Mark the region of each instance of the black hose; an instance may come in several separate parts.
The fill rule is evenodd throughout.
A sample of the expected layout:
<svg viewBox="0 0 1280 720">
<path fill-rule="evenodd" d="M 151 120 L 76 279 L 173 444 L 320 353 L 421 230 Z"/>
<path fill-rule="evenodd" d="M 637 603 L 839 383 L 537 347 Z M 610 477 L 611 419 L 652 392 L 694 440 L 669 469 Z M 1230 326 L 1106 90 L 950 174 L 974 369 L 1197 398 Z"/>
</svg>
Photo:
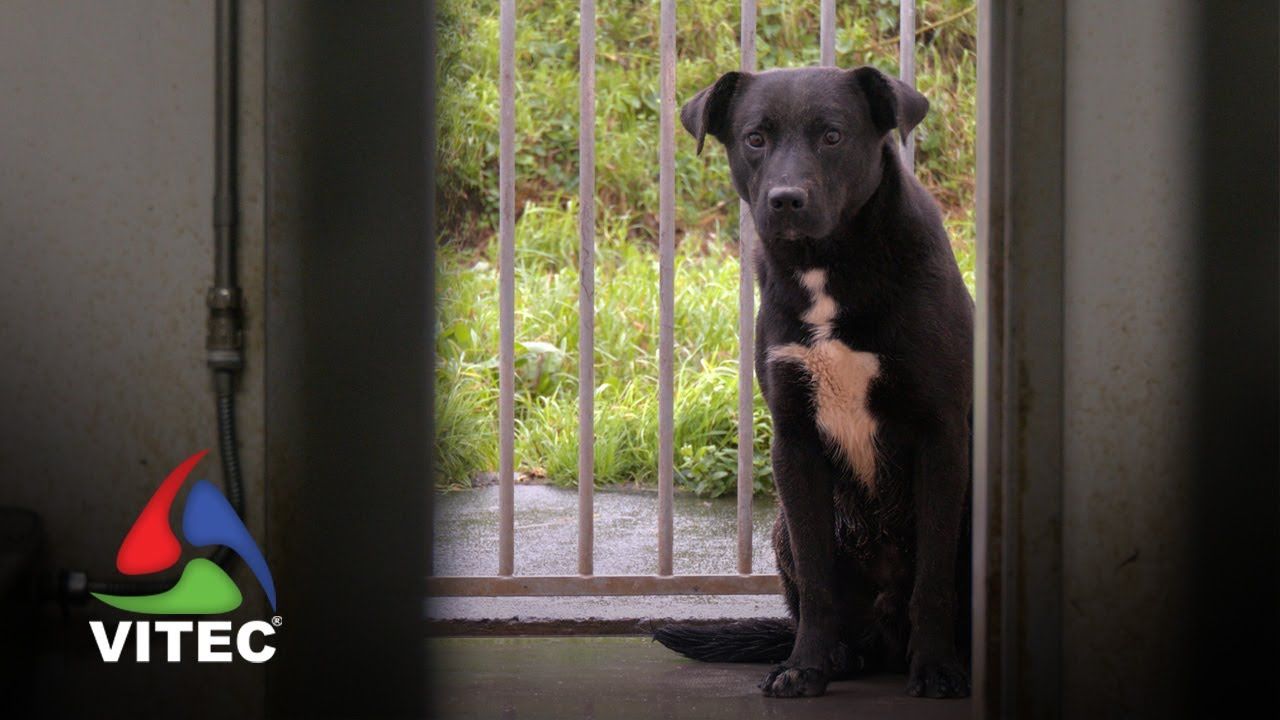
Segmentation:
<svg viewBox="0 0 1280 720">
<path fill-rule="evenodd" d="M 243 519 L 245 515 L 243 481 L 238 450 L 235 420 L 234 372 L 226 370 L 216 370 L 215 377 L 217 392 L 217 428 L 219 452 L 223 475 L 223 484 L 227 498 L 237 516 Z M 224 570 L 232 556 L 230 549 L 220 545 L 210 558 Z"/>
<path fill-rule="evenodd" d="M 224 485 L 228 501 L 239 517 L 243 518 L 245 513 L 243 490 L 243 481 L 238 452 L 235 419 L 235 402 L 234 395 L 229 388 L 227 392 L 219 392 L 217 399 L 217 428 L 220 458 L 222 466 Z M 230 371 L 216 371 L 218 376 L 226 379 L 228 386 L 233 376 Z"/>
<path fill-rule="evenodd" d="M 232 378 L 230 371 L 217 371 L 219 391 L 217 397 L 217 427 L 219 450 L 222 465 L 224 486 L 228 500 L 239 517 L 244 518 L 244 490 L 237 445 L 234 396 L 229 390 Z M 98 581 L 87 580 L 84 588 L 89 592 L 127 596 L 154 594 L 169 590 L 177 581 L 176 577 L 152 580 Z M 220 545 L 209 558 L 225 570 L 234 556 L 230 549 Z"/>
</svg>

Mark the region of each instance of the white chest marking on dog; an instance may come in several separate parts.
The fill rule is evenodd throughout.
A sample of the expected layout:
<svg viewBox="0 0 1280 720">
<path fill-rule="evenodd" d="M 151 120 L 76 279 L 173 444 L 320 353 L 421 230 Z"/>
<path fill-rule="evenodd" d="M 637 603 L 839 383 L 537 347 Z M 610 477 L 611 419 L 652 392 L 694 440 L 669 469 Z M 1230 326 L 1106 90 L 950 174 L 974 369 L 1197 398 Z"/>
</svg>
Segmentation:
<svg viewBox="0 0 1280 720">
<path fill-rule="evenodd" d="M 832 324 L 839 310 L 837 303 L 826 291 L 827 283 L 827 271 L 820 269 L 813 269 L 800 274 L 800 281 L 808 291 L 811 299 L 811 307 L 802 315 L 802 320 L 811 327 L 812 336 L 816 340 L 824 340 L 830 337 L 832 330 Z"/>
<path fill-rule="evenodd" d="M 860 482 L 869 490 L 874 490 L 876 462 L 876 421 L 867 408 L 867 389 L 879 373 L 879 359 L 872 353 L 856 351 L 840 341 L 831 338 L 834 322 L 840 307 L 827 292 L 827 275 L 825 270 L 815 269 L 802 273 L 799 279 L 810 295 L 811 305 L 801 318 L 810 329 L 812 340 L 810 345 L 795 343 L 776 346 L 769 350 L 770 362 L 795 362 L 805 368 L 812 384 L 816 423 L 819 429 L 844 457 Z"/>
</svg>

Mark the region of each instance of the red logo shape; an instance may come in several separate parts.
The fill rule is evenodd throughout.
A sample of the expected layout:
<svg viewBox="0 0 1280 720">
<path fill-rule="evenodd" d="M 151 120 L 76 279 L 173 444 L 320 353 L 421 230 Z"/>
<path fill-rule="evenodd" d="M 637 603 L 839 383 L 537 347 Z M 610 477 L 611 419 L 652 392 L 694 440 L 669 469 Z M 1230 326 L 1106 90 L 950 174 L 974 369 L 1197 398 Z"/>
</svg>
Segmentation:
<svg viewBox="0 0 1280 720">
<path fill-rule="evenodd" d="M 201 450 L 177 466 L 166 478 L 147 503 L 122 542 L 117 557 L 117 569 L 125 575 L 138 575 L 158 572 L 173 566 L 180 557 L 181 547 L 170 526 L 169 517 L 171 507 L 182 484 L 189 474 L 209 451 Z"/>
</svg>

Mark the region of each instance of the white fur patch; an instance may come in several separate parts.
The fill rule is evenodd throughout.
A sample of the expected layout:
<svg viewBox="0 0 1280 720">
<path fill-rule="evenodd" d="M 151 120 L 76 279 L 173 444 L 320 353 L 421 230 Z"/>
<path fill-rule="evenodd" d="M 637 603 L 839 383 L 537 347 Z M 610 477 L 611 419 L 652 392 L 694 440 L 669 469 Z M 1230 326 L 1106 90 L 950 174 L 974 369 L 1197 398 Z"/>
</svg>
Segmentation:
<svg viewBox="0 0 1280 720">
<path fill-rule="evenodd" d="M 812 336 L 815 340 L 828 339 L 832 331 L 832 324 L 839 311 L 839 307 L 832 297 L 826 292 L 827 280 L 827 274 L 825 270 L 815 269 L 800 274 L 800 280 L 809 292 L 812 304 L 802 317 L 803 321 L 811 327 Z"/>
<path fill-rule="evenodd" d="M 867 408 L 867 389 L 880 372 L 879 360 L 875 354 L 854 350 L 842 342 L 831 338 L 833 322 L 839 311 L 838 305 L 826 291 L 827 279 L 826 270 L 814 269 L 801 274 L 800 281 L 810 293 L 811 305 L 801 318 L 810 327 L 812 342 L 809 346 L 797 343 L 772 347 L 769 352 L 770 362 L 794 362 L 806 369 L 813 387 L 816 424 L 825 437 L 838 449 L 858 478 L 870 490 L 874 490 L 876 463 L 876 421 Z"/>
</svg>

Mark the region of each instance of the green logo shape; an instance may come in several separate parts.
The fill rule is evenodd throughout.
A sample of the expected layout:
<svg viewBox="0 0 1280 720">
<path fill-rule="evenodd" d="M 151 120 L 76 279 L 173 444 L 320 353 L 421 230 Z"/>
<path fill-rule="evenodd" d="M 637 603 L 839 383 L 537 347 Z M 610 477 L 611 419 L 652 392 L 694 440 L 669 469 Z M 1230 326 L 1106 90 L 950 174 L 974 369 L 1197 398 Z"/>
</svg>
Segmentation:
<svg viewBox="0 0 1280 720">
<path fill-rule="evenodd" d="M 219 614 L 229 612 L 239 607 L 242 601 L 241 592 L 232 579 L 216 563 L 204 558 L 196 558 L 187 563 L 177 583 L 167 591 L 157 594 L 141 596 L 126 596 L 91 593 L 95 598 L 111 606 L 131 612 L 150 614 Z"/>
</svg>

